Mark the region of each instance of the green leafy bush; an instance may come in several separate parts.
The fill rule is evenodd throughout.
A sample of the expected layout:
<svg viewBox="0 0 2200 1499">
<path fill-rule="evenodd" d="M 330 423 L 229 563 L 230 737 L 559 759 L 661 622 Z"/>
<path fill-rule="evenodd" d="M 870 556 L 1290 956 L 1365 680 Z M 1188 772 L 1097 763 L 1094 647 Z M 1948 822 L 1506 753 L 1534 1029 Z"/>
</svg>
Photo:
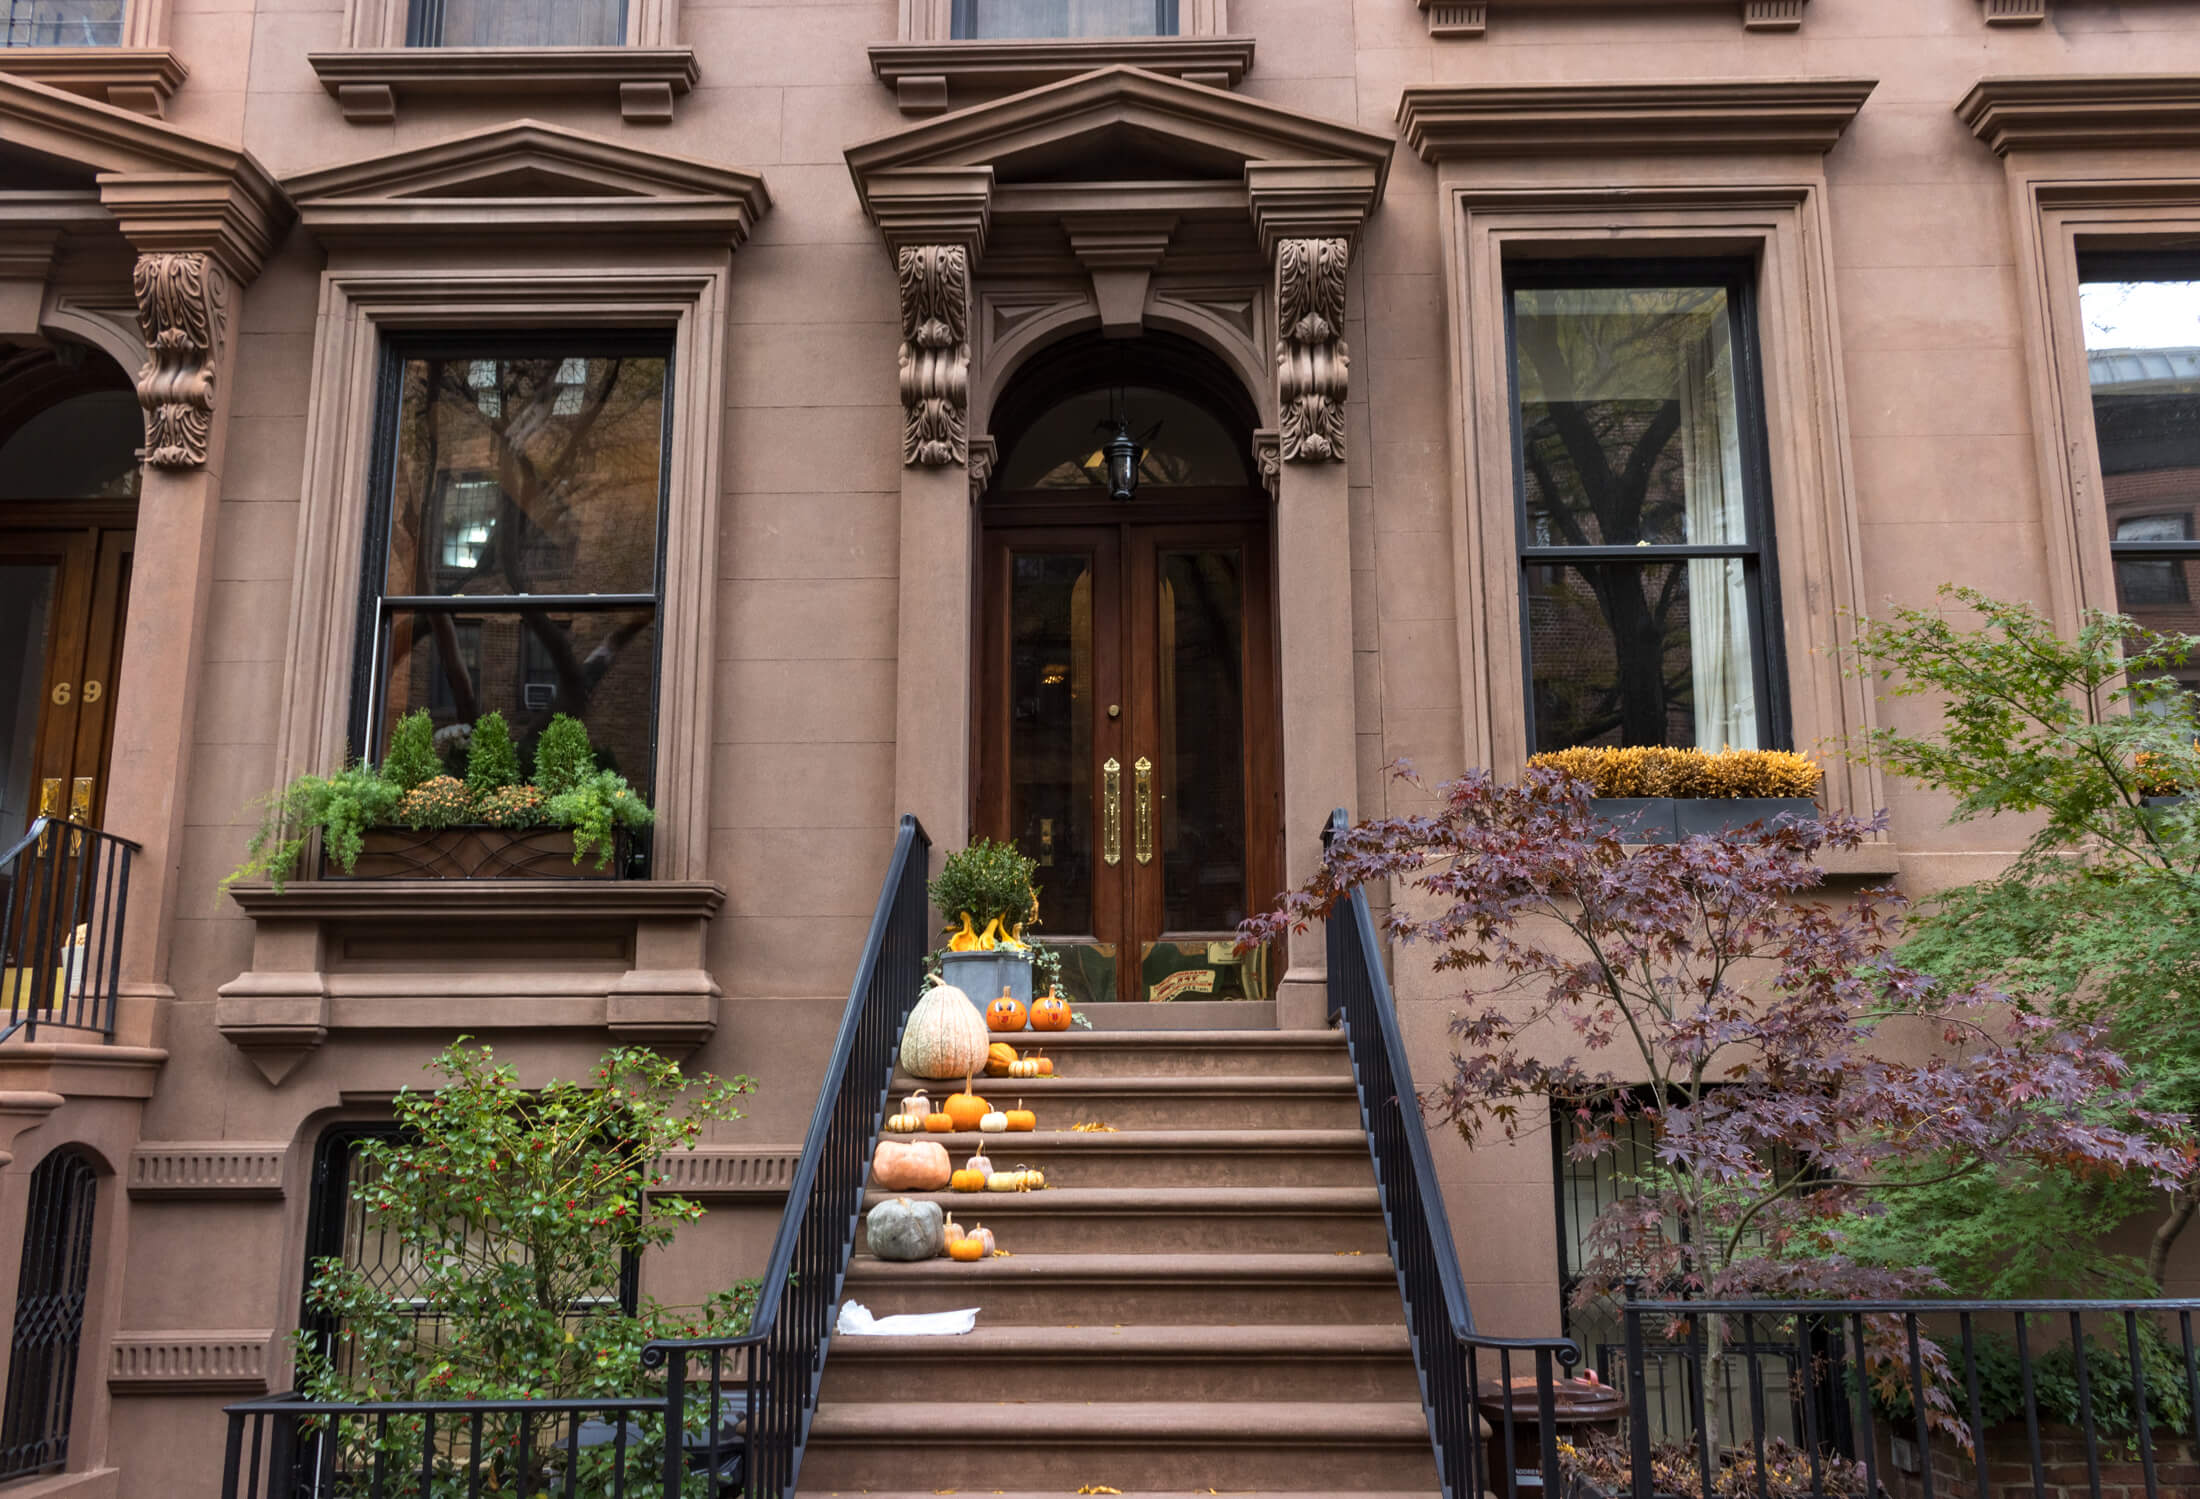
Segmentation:
<svg viewBox="0 0 2200 1499">
<path fill-rule="evenodd" d="M 654 816 L 646 801 L 616 772 L 599 770 L 544 805 L 544 819 L 549 825 L 573 830 L 575 864 L 579 864 L 591 852 L 596 854 L 599 869 L 609 862 L 617 829 L 642 830 L 652 825 Z"/>
<path fill-rule="evenodd" d="M 520 783 L 521 779 L 518 751 L 511 737 L 509 727 L 501 712 L 493 710 L 477 719 L 469 740 L 465 781 L 468 792 L 478 801 L 493 792 Z"/>
<path fill-rule="evenodd" d="M 263 801 L 263 818 L 247 849 L 245 860 L 222 881 L 223 891 L 240 880 L 266 877 L 279 892 L 317 832 L 330 859 L 348 874 L 357 863 L 365 830 L 388 821 L 396 812 L 402 792 L 372 767 L 356 762 L 328 776 L 303 776 Z"/>
<path fill-rule="evenodd" d="M 298 1387 L 315 1400 L 596 1399 L 655 1395 L 662 1382 L 642 1369 L 641 1351 L 653 1337 L 734 1336 L 747 1330 L 756 1284 L 734 1285 L 695 1307 L 673 1308 L 646 1299 L 630 1313 L 618 1301 L 626 1268 L 703 1216 L 699 1204 L 661 1192 L 660 1158 L 695 1146 L 707 1121 L 739 1119 L 735 1099 L 754 1087 L 750 1078 L 685 1077 L 677 1064 L 641 1047 L 613 1049 L 586 1082 L 556 1081 L 531 1091 L 491 1051 L 462 1037 L 429 1064 L 441 1086 L 400 1092 L 393 1106 L 401 1136 L 361 1142 L 357 1200 L 366 1227 L 395 1245 L 409 1277 L 376 1277 L 329 1257 L 312 1265 L 307 1302 L 339 1331 L 334 1336 L 298 1335 Z M 379 1435 L 369 1422 L 342 1423 L 327 1433 L 337 1470 L 355 1472 L 403 1453 L 393 1471 L 417 1475 L 429 1450 L 432 1482 L 390 1491 L 426 1499 L 472 1492 L 516 1493 L 518 1425 L 507 1415 L 485 1421 L 483 1490 L 468 1489 L 473 1453 L 465 1441 L 426 1442 L 418 1420 L 398 1416 Z M 538 1416 L 530 1429 L 528 1467 L 538 1481 L 578 1462 L 575 1486 L 545 1482 L 548 1492 L 639 1492 L 635 1477 L 658 1471 L 664 1433 L 646 1417 L 630 1417 L 627 1448 L 559 1446 L 566 1417 Z M 690 1403 L 700 1431 L 705 1400 Z"/>
<path fill-rule="evenodd" d="M 1004 933 L 1012 933 L 1038 920 L 1038 892 L 1032 880 L 1038 865 L 1011 845 L 982 839 L 945 856 L 940 874 L 928 884 L 928 893 L 936 909 L 954 925 L 966 914 L 974 927 L 982 929 L 996 920 Z"/>
<path fill-rule="evenodd" d="M 444 768 L 435 747 L 433 721 L 427 710 L 421 709 L 402 716 L 393 730 L 389 748 L 382 760 L 381 775 L 403 792 L 409 792 L 425 781 L 444 773 Z"/>
<path fill-rule="evenodd" d="M 573 717 L 561 713 L 554 716 L 541 735 L 535 750 L 533 784 L 548 798 L 555 798 L 582 784 L 597 772 L 597 763 L 585 726 Z"/>
</svg>

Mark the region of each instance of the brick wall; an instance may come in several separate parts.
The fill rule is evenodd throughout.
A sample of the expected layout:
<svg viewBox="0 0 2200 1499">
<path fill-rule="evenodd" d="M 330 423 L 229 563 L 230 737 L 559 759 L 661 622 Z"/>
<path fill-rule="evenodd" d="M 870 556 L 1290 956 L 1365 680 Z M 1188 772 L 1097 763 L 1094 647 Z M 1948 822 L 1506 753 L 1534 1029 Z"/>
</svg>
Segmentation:
<svg viewBox="0 0 2200 1499">
<path fill-rule="evenodd" d="M 2034 1488 L 2026 1426 L 2020 1421 L 1990 1428 L 1985 1440 L 1989 1493 L 1981 1499 L 2093 1499 L 2083 1434 L 2075 1427 L 2047 1423 L 2041 1427 L 2042 1488 Z M 2200 1459 L 2190 1438 L 2154 1436 L 2153 1449 L 2157 1499 L 2200 1499 Z M 2147 1499 L 2144 1465 L 2135 1447 L 2104 1436 L 2099 1447 L 2100 1499 Z M 1914 1440 L 1882 1434 L 1879 1443 L 1881 1485 L 1890 1499 L 1923 1499 L 1926 1492 Z M 1973 1458 L 1945 1436 L 1935 1436 L 1931 1451 L 1934 1499 L 1956 1499 L 1976 1493 L 1976 1468 Z"/>
</svg>

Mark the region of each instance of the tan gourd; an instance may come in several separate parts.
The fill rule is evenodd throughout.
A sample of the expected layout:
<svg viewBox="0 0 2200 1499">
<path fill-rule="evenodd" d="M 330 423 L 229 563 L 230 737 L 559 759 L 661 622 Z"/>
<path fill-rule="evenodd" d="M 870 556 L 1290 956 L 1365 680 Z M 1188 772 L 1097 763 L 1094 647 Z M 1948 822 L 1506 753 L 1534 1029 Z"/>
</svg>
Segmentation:
<svg viewBox="0 0 2200 1499">
<path fill-rule="evenodd" d="M 967 1078 L 984 1068 L 990 1041 L 986 1025 L 967 995 L 950 984 L 936 983 L 917 1001 L 902 1039 L 900 1058 L 903 1068 L 913 1076 L 928 1079 L 948 1079 L 960 1075 Z"/>
<path fill-rule="evenodd" d="M 986 1256 L 992 1255 L 996 1249 L 996 1242 L 994 1234 L 979 1223 L 966 1236 L 980 1243 Z"/>
<path fill-rule="evenodd" d="M 923 1121 L 919 1117 L 903 1113 L 888 1116 L 885 1122 L 885 1128 L 889 1133 L 904 1134 L 920 1132 L 923 1127 Z"/>
<path fill-rule="evenodd" d="M 919 1089 L 905 1096 L 902 1102 L 901 1112 L 921 1120 L 932 1112 L 932 1105 L 925 1090 Z"/>
<path fill-rule="evenodd" d="M 1039 1076 L 1039 1070 L 1037 1060 L 1028 1058 L 1020 1058 L 1006 1068 L 1006 1076 L 1015 1079 L 1033 1079 Z"/>
</svg>

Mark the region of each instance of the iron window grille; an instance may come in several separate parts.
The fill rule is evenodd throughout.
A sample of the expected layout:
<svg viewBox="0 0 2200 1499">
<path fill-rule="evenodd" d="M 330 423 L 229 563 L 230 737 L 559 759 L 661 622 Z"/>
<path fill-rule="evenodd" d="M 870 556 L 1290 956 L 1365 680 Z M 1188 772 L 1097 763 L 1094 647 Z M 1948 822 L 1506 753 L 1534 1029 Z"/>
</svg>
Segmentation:
<svg viewBox="0 0 2200 1499">
<path fill-rule="evenodd" d="M 32 1171 L 19 1277 L 9 1371 L 0 1426 L 0 1480 L 61 1470 L 67 1465 L 80 1348 L 88 1297 L 97 1183 L 93 1164 L 78 1152 L 65 1148 L 50 1154 Z"/>
<path fill-rule="evenodd" d="M 1525 722 L 1531 753 L 1586 743 L 1674 743 L 1671 729 L 1657 738 L 1625 732 L 1624 689 L 1616 687 L 1598 732 L 1567 736 L 1550 704 L 1537 702 L 1536 599 L 1574 573 L 1593 591 L 1592 570 L 1605 580 L 1647 578 L 1667 568 L 1651 624 L 1669 631 L 1675 583 L 1696 566 L 1730 560 L 1740 563 L 1757 743 L 1756 748 L 1790 748 L 1786 675 L 1776 645 L 1782 638 L 1770 505 L 1771 486 L 1753 264 L 1730 261 L 1649 260 L 1636 262 L 1514 261 L 1505 267 L 1506 333 L 1514 464 Z M 1593 536 L 1560 503 L 1531 507 L 1531 480 L 1551 499 L 1549 453 L 1567 440 L 1546 421 L 1531 431 L 1525 419 L 1519 308 L 1522 292 L 1690 291 L 1724 294 L 1725 340 L 1731 351 L 1732 424 L 1741 536 L 1703 542 L 1637 537 L 1645 495 L 1617 495 L 1613 513 L 1599 506 Z M 1669 680 L 1661 655 L 1656 663 L 1668 716 L 1693 696 L 1694 684 Z M 1674 412 L 1660 409 L 1635 436 L 1639 452 L 1653 424 L 1674 425 Z M 1633 642 L 1609 619 L 1615 663 Z M 1683 441 L 1670 434 L 1663 447 L 1640 454 L 1646 462 Z"/>
</svg>

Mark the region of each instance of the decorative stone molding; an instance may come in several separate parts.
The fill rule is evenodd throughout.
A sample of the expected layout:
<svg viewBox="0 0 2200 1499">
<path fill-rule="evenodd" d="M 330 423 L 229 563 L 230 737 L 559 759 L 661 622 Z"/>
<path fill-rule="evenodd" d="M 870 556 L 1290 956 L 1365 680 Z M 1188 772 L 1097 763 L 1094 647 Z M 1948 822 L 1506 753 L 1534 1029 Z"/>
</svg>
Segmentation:
<svg viewBox="0 0 2200 1499">
<path fill-rule="evenodd" d="M 1348 389 L 1349 355 L 1342 335 L 1349 247 L 1344 238 L 1282 239 L 1276 246 L 1278 408 L 1280 459 L 1299 462 L 1344 461 L 1344 404 Z"/>
<path fill-rule="evenodd" d="M 996 440 L 989 435 L 970 437 L 968 465 L 971 497 L 974 503 L 980 498 L 989 483 L 997 462 L 998 453 Z"/>
<path fill-rule="evenodd" d="M 1875 86 L 1874 79 L 1817 78 L 1811 79 L 1512 86 L 1418 86 L 1405 89 L 1398 114 L 1402 138 L 1426 161 L 1472 156 L 1763 154 L 1800 151 L 1823 155 L 1838 140 Z"/>
<path fill-rule="evenodd" d="M 1275 429 L 1259 429 L 1253 435 L 1252 454 L 1259 481 L 1272 499 L 1277 495 L 1281 474 L 1280 435 Z"/>
<path fill-rule="evenodd" d="M 670 123 L 675 99 L 692 91 L 700 75 L 694 49 L 677 46 L 506 48 L 392 46 L 307 54 L 307 60 L 327 92 L 337 100 L 348 123 L 381 124 L 395 120 L 401 100 L 430 96 L 523 97 L 563 100 L 593 96 L 617 99 L 623 118 L 632 123 Z"/>
<path fill-rule="evenodd" d="M 666 1180 L 661 1192 L 699 1200 L 751 1197 L 784 1197 L 790 1186 L 801 1154 L 798 1147 L 701 1146 L 691 1151 L 674 1151 L 656 1159 L 655 1172 Z"/>
<path fill-rule="evenodd" d="M 279 895 L 267 886 L 237 886 L 231 896 L 254 922 L 252 967 L 217 990 L 216 1027 L 275 1086 L 335 1031 L 556 1029 L 601 1031 L 622 1042 L 691 1050 L 713 1034 L 720 991 L 704 959 L 707 928 L 726 898 L 716 883 L 686 881 L 363 880 L 293 882 Z M 487 950 L 504 960 L 490 970 L 477 960 Z"/>
<path fill-rule="evenodd" d="M 1599 3 L 1599 0 L 1419 0 L 1431 37 L 1439 39 L 1478 39 L 1487 32 L 1491 6 L 1520 10 L 1545 10 Z M 1739 0 L 1738 13 L 1742 29 L 1757 31 L 1794 31 L 1801 27 L 1807 0 Z M 1703 7 L 1706 0 L 1616 0 L 1632 8 L 1667 10 Z M 2044 3 L 2044 0 L 2014 0 L 2014 3 Z M 1989 0 L 1990 5 L 2010 0 Z"/>
<path fill-rule="evenodd" d="M 188 70 L 168 47 L 13 47 L 0 56 L 8 73 L 158 119 L 164 112 L 165 104 L 188 75 Z"/>
<path fill-rule="evenodd" d="M 1160 266 L 1179 220 L 1177 215 L 1164 212 L 1112 211 L 1065 213 L 1061 224 L 1074 256 L 1091 276 L 1094 299 L 1100 311 L 1102 332 L 1109 337 L 1134 337 L 1141 331 L 1146 297 L 1154 270 Z"/>
<path fill-rule="evenodd" d="M 897 105 L 904 115 L 939 114 L 957 99 L 977 93 L 1004 94 L 1063 81 L 1111 64 L 1127 64 L 1152 73 L 1214 88 L 1234 88 L 1252 67 L 1256 45 L 1249 36 L 1182 35 L 1166 37 L 1083 39 L 945 40 L 873 44 L 869 50 L 873 75 L 896 91 Z"/>
<path fill-rule="evenodd" d="M 235 1200 L 281 1198 L 286 1193 L 283 1172 L 289 1148 L 285 1142 L 186 1142 L 140 1145 L 130 1154 L 126 1191 L 134 1199 L 167 1200 Z"/>
<path fill-rule="evenodd" d="M 962 245 L 903 245 L 896 250 L 902 331 L 899 361 L 899 387 L 905 415 L 903 445 L 903 462 L 909 466 L 938 467 L 967 462 L 970 276 L 968 251 Z"/>
<path fill-rule="evenodd" d="M 0 1167 L 12 1163 L 14 1142 L 20 1135 L 37 1127 L 67 1101 L 60 1093 L 38 1088 L 0 1089 Z"/>
<path fill-rule="evenodd" d="M 207 253 L 141 254 L 133 273 L 133 289 L 149 356 L 136 378 L 138 397 L 146 413 L 145 462 L 156 467 L 176 469 L 202 468 L 208 457 L 218 363 L 227 328 L 229 294 L 225 270 Z"/>
<path fill-rule="evenodd" d="M 2001 157 L 2018 150 L 2078 149 L 2097 150 L 2160 147 L 2188 148 L 2200 142 L 2200 74 L 2135 74 L 2131 75 L 2037 75 L 1982 78 L 1956 106 L 1957 118 Z"/>
<path fill-rule="evenodd" d="M 1983 0 L 1984 19 L 1988 25 L 2038 25 L 2048 18 L 2050 0 Z"/>
<path fill-rule="evenodd" d="M 276 1335 L 273 1330 L 119 1332 L 111 1343 L 107 1379 L 109 1390 L 118 1395 L 242 1393 L 265 1393 L 269 1387 L 270 1354 Z"/>
<path fill-rule="evenodd" d="M 151 1097 L 168 1052 L 159 1048 L 82 1042 L 25 1042 L 18 1038 L 0 1047 L 0 1150 L 4 1150 L 12 1136 L 24 1132 L 65 1099 L 98 1098 L 141 1100 Z"/>
</svg>

